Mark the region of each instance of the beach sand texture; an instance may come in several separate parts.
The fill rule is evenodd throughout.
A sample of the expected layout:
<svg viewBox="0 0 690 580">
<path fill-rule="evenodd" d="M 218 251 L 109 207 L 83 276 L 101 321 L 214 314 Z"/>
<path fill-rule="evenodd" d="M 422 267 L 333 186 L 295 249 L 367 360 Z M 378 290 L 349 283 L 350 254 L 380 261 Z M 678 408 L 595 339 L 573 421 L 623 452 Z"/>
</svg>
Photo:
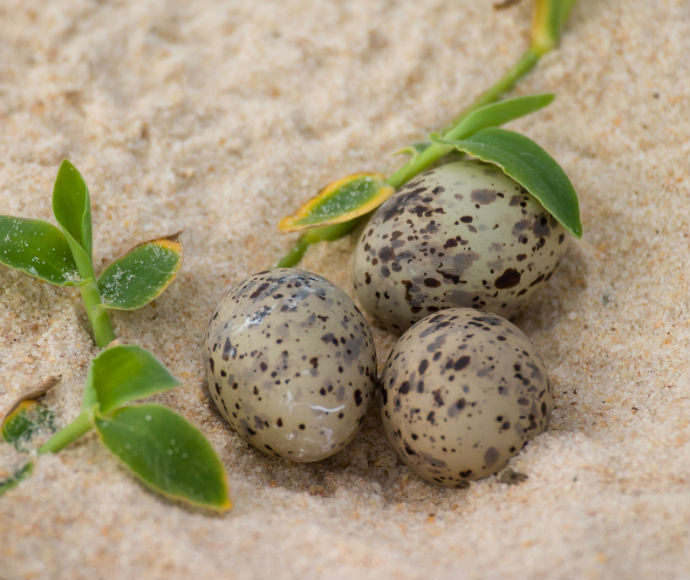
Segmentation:
<svg viewBox="0 0 690 580">
<path fill-rule="evenodd" d="M 234 509 L 220 516 L 178 506 L 147 491 L 104 450 L 93 433 L 56 455 L 42 456 L 30 477 L 0 498 L 0 578 L 687 578 L 690 574 L 689 276 L 690 236 L 690 4 L 685 0 L 578 0 L 559 49 L 545 57 L 512 94 L 555 92 L 553 105 L 507 126 L 539 142 L 565 168 L 580 196 L 584 237 L 573 241 L 553 279 L 515 320 L 540 351 L 554 386 L 556 403 L 551 426 L 509 463 L 528 478 L 518 485 L 506 485 L 498 476 L 476 482 L 464 490 L 428 486 L 403 467 L 387 444 L 375 409 L 370 412 L 358 437 L 346 450 L 323 462 L 299 466 L 260 454 L 230 430 L 209 401 L 200 350 L 209 315 L 229 288 L 250 274 L 271 266 L 297 239 L 277 232 L 276 223 L 331 180 L 359 171 L 392 172 L 402 161 L 391 153 L 441 127 L 501 75 L 527 46 L 533 3 L 525 0 L 503 10 L 472 0 L 228 1 L 146 0 L 139 2 L 4 0 L 0 3 L 0 213 L 52 221 L 51 190 L 61 160 L 68 157 L 82 173 L 91 191 L 95 262 L 97 270 L 138 242 L 184 229 L 185 265 L 174 283 L 152 305 L 111 315 L 119 340 L 151 349 L 185 385 L 153 398 L 184 415 L 208 436 L 228 472 Z M 89 361 L 97 354 L 78 291 L 53 287 L 0 265 L 0 417 L 20 396 L 55 374 L 63 378 L 46 399 L 63 426 L 77 415 Z M 328 278 L 352 295 L 351 258 L 355 237 L 311 248 L 302 266 Z M 392 336 L 375 329 L 380 364 L 392 346 Z"/>
</svg>

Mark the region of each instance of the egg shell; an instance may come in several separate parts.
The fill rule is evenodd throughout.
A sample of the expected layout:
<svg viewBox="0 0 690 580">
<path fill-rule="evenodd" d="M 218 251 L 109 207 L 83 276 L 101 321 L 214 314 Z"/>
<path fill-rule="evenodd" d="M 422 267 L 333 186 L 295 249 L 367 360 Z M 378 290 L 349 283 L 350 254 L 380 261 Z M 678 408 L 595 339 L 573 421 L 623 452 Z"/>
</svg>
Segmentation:
<svg viewBox="0 0 690 580">
<path fill-rule="evenodd" d="M 498 472 L 531 439 L 547 428 L 553 404 L 552 391 L 543 362 L 528 338 L 519 328 L 497 315 L 472 309 L 457 308 L 430 315 L 405 332 L 394 346 L 384 366 L 381 382 L 382 414 L 386 437 L 402 461 L 424 480 L 446 486 L 463 486 L 470 480 L 486 477 Z"/>
<path fill-rule="evenodd" d="M 472 160 L 464 160 L 443 165 L 420 175 L 404 186 L 379 207 L 362 234 L 354 254 L 354 286 L 361 305 L 381 326 L 398 334 L 428 314 L 449 307 L 472 307 L 510 317 L 526 304 L 532 294 L 551 277 L 567 247 L 568 236 L 564 227 L 542 207 L 538 200 L 496 166 Z"/>
<path fill-rule="evenodd" d="M 301 462 L 317 461 L 335 454 L 354 438 L 362 423 L 372 396 L 376 377 L 376 352 L 369 327 L 350 297 L 323 277 L 299 269 L 289 268 L 260 272 L 251 276 L 235 287 L 224 297 L 211 318 L 205 340 L 205 363 L 211 397 L 222 415 L 237 432 L 255 447 L 266 453 Z"/>
</svg>

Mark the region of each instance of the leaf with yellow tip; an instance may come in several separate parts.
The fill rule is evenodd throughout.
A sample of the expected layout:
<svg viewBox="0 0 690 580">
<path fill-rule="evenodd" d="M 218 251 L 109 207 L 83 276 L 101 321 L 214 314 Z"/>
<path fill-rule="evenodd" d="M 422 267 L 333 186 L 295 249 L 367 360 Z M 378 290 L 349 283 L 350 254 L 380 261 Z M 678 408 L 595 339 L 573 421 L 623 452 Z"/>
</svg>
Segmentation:
<svg viewBox="0 0 690 580">
<path fill-rule="evenodd" d="M 4 419 L 1 430 L 2 437 L 5 441 L 13 444 L 17 450 L 26 451 L 25 445 L 38 433 L 42 431 L 49 433 L 55 432 L 55 427 L 54 423 L 55 417 L 53 413 L 48 409 L 34 400 L 25 400 L 18 404 Z"/>
<path fill-rule="evenodd" d="M 554 49 L 559 43 L 566 20 L 576 0 L 536 0 L 535 10 L 532 24 L 531 37 L 531 49 L 540 56 L 545 54 Z"/>
<path fill-rule="evenodd" d="M 52 434 L 56 430 L 55 423 L 55 416 L 52 411 L 37 401 L 60 381 L 60 376 L 53 376 L 44 381 L 39 387 L 27 393 L 17 400 L 7 412 L 0 425 L 0 435 L 4 441 L 13 444 L 18 451 L 28 451 L 27 444 L 38 435 Z"/>
<path fill-rule="evenodd" d="M 98 288 L 104 305 L 109 309 L 132 310 L 142 307 L 160 295 L 173 280 L 182 265 L 183 249 L 178 234 L 141 243 L 127 253 L 110 264 L 98 279 Z"/>
<path fill-rule="evenodd" d="M 384 175 L 376 173 L 356 173 L 333 182 L 321 190 L 316 196 L 300 207 L 296 213 L 281 220 L 278 227 L 283 232 L 301 231 L 312 227 L 336 224 L 348 221 L 373 211 L 394 193 L 394 188 L 387 183 Z"/>
</svg>

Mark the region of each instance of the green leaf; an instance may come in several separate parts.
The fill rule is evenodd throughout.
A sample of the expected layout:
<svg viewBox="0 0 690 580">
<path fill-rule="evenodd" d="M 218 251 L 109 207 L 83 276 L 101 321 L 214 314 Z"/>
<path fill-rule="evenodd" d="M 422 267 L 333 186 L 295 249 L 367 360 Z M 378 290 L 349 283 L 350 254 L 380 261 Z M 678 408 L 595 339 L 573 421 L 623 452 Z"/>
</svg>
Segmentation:
<svg viewBox="0 0 690 580">
<path fill-rule="evenodd" d="M 538 145 L 523 135 L 498 128 L 487 128 L 465 139 L 455 140 L 436 138 L 436 142 L 447 145 L 452 145 L 459 150 L 499 167 L 528 191 L 573 235 L 579 239 L 582 235 L 582 229 L 577 195 L 567 175 L 554 159 Z"/>
<path fill-rule="evenodd" d="M 442 133 L 433 133 L 429 135 L 432 145 L 424 147 L 420 147 L 410 159 L 392 175 L 387 180 L 393 187 L 398 188 L 405 183 L 453 151 L 453 147 L 448 145 L 444 140 L 453 140 L 464 139 L 483 129 L 500 125 L 536 111 L 551 103 L 555 97 L 551 94 L 537 94 L 508 99 L 498 102 L 491 102 L 465 111 L 455 120 L 451 126 Z"/>
<path fill-rule="evenodd" d="M 0 216 L 0 262 L 8 266 L 55 285 L 64 286 L 73 286 L 79 283 L 80 279 L 77 267 L 65 237 L 59 229 L 46 221 L 6 216 Z"/>
<path fill-rule="evenodd" d="M 92 362 L 87 375 L 87 380 L 83 398 L 83 409 L 92 408 L 97 402 L 101 412 L 106 413 L 128 402 L 171 389 L 181 384 L 150 352 L 138 346 L 126 345 L 118 345 L 102 351 Z"/>
<path fill-rule="evenodd" d="M 16 471 L 10 476 L 0 480 L 0 496 L 2 495 L 10 489 L 14 487 L 20 482 L 31 474 L 34 465 L 33 461 L 29 461 Z"/>
<path fill-rule="evenodd" d="M 92 240 L 90 206 L 90 199 L 88 189 L 79 171 L 67 160 L 63 160 L 58 172 L 54 186 L 53 195 L 53 211 L 58 222 L 79 244 L 90 256 L 92 250 Z"/>
<path fill-rule="evenodd" d="M 38 434 L 44 432 L 51 433 L 55 432 L 55 415 L 46 407 L 34 400 L 24 400 L 15 406 L 4 418 L 1 429 L 2 438 L 7 442 L 13 444 L 18 451 L 28 451 L 26 444 Z"/>
<path fill-rule="evenodd" d="M 149 241 L 139 244 L 127 253 L 110 264 L 98 279 L 98 287 L 104 305 L 109 309 L 132 310 L 142 307 L 160 295 L 173 280 L 181 267 L 183 255 L 182 244 L 178 241 L 179 233 L 172 236 Z"/>
<path fill-rule="evenodd" d="M 56 430 L 54 413 L 48 408 L 37 401 L 55 386 L 60 380 L 61 376 L 51 376 L 44 380 L 39 386 L 20 397 L 11 407 L 3 419 L 0 428 L 0 433 L 3 440 L 11 444 L 19 451 L 29 451 L 27 444 L 37 436 L 49 436 Z"/>
<path fill-rule="evenodd" d="M 64 160 L 60 166 L 53 190 L 53 212 L 65 235 L 81 273 L 93 270 L 91 259 L 92 251 L 92 241 L 90 199 L 87 187 L 82 177 L 78 171 L 68 160 Z"/>
<path fill-rule="evenodd" d="M 473 111 L 463 120 L 450 131 L 443 136 L 447 139 L 464 139 L 485 128 L 499 126 L 537 111 L 553 102 L 555 95 L 551 94 L 538 94 L 512 98 L 487 105 Z"/>
<path fill-rule="evenodd" d="M 161 405 L 145 404 L 137 406 L 120 408 L 111 416 L 96 416 L 96 427 L 105 445 L 137 476 L 148 486 L 168 497 L 217 510 L 227 510 L 232 506 L 228 497 L 228 487 L 226 475 L 219 457 L 201 432 L 179 415 Z"/>
<path fill-rule="evenodd" d="M 393 194 L 394 190 L 385 180 L 385 176 L 381 174 L 365 173 L 357 173 L 340 179 L 323 188 L 318 194 L 300 207 L 296 213 L 281 220 L 278 227 L 283 232 L 300 231 L 309 228 L 336 224 L 346 222 L 370 212 Z"/>
</svg>

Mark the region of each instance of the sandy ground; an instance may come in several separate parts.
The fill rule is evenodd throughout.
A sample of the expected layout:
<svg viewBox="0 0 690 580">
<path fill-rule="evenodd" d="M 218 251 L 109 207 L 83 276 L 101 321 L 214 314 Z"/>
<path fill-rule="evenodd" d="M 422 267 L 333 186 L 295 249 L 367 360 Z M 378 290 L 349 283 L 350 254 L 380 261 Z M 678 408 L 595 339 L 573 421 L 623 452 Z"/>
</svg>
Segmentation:
<svg viewBox="0 0 690 580">
<path fill-rule="evenodd" d="M 201 2 L 150 0 L 141 2 L 2 0 L 0 10 L 0 213 L 52 220 L 50 194 L 60 160 L 68 157 L 84 174 L 92 195 L 95 258 L 98 269 L 138 241 L 184 229 L 185 264 L 177 280 L 153 305 L 112 316 L 119 339 L 152 349 L 185 385 L 157 398 L 199 426 L 217 449 L 229 474 L 235 508 L 224 516 L 211 516 L 160 500 L 131 478 L 91 435 L 57 455 L 41 457 L 32 476 L 0 499 L 0 578 L 687 578 L 690 574 L 689 278 L 690 4 L 684 0 L 578 0 L 561 47 L 520 84 L 518 93 L 554 91 L 558 98 L 547 110 L 510 125 L 539 142 L 563 165 L 579 193 L 585 234 L 572 243 L 557 274 L 516 322 L 533 339 L 548 368 L 557 394 L 552 426 L 509 464 L 529 477 L 520 485 L 506 485 L 494 476 L 463 489 L 438 489 L 420 481 L 396 460 L 372 411 L 353 445 L 331 459 L 313 465 L 294 465 L 261 455 L 228 429 L 208 399 L 199 349 L 210 313 L 231 285 L 280 258 L 296 238 L 276 233 L 277 220 L 329 181 L 362 170 L 390 172 L 400 162 L 390 152 L 440 127 L 500 75 L 526 46 L 532 2 L 497 11 L 489 1 L 458 0 L 317 2 L 313 0 Z M 0 266 L 0 413 L 47 376 L 62 374 L 62 381 L 47 399 L 64 425 L 76 415 L 89 360 L 97 353 L 77 292 L 55 288 Z M 350 259 L 354 238 L 311 250 L 302 265 L 329 278 L 351 293 Z M 392 337 L 376 330 L 380 360 L 386 357 Z"/>
</svg>

